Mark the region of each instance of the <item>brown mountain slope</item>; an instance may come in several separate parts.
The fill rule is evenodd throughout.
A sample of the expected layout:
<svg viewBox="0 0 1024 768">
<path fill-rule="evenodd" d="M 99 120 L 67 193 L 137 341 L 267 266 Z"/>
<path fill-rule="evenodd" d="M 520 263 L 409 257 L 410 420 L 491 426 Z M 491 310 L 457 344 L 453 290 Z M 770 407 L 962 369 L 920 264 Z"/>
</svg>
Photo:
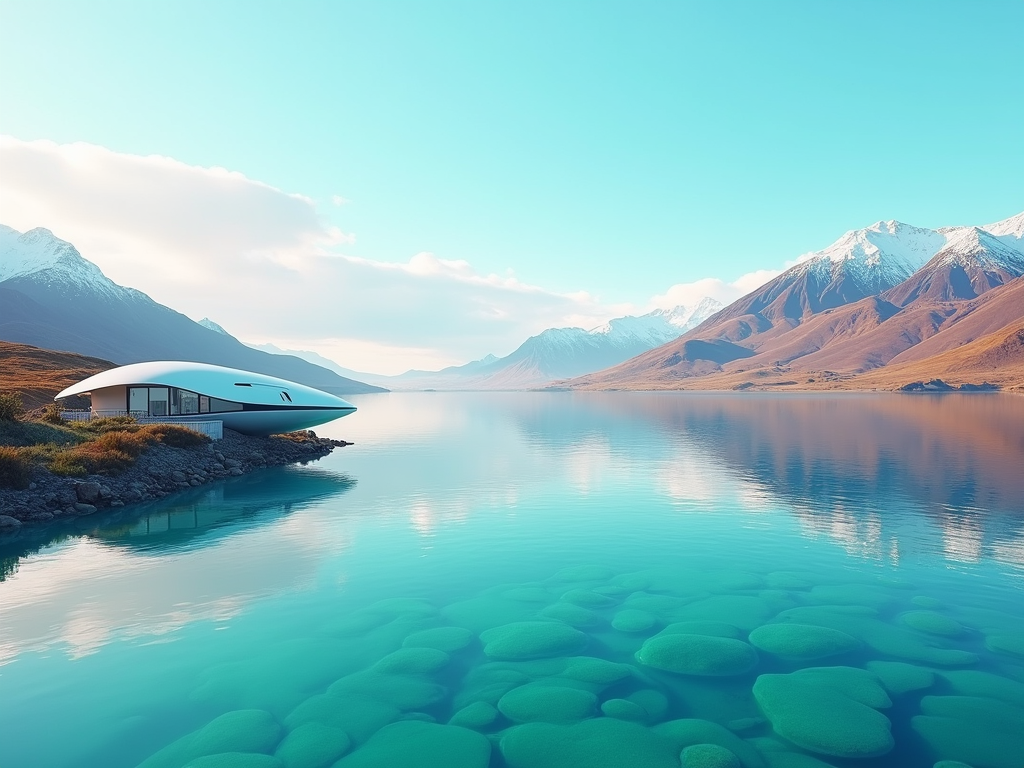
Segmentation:
<svg viewBox="0 0 1024 768">
<path fill-rule="evenodd" d="M 736 328 L 737 317 L 715 324 L 714 319 L 677 340 L 610 369 L 559 384 L 579 389 L 730 389 L 739 386 L 798 386 L 822 387 L 899 386 L 914 380 L 885 377 L 863 378 L 862 374 L 886 366 L 920 362 L 1012 327 L 1024 317 L 1024 276 L 993 288 L 971 301 L 935 301 L 921 296 L 902 309 L 878 296 L 809 316 L 799 326 L 773 327 L 761 333 L 725 342 Z M 712 342 L 750 351 L 745 355 L 737 351 L 730 360 L 706 352 Z M 983 380 L 991 369 L 983 366 L 971 375 L 967 361 L 960 369 L 961 381 Z M 1011 369 L 998 383 L 1008 386 L 1024 383 Z M 911 369 L 901 368 L 902 377 Z"/>
<path fill-rule="evenodd" d="M 958 305 L 958 310 L 945 326 L 941 332 L 893 358 L 890 363 L 897 364 L 923 360 L 946 351 L 955 349 L 1008 327 L 1024 318 L 1024 277 L 1020 277 L 988 292 L 975 300 Z"/>
<path fill-rule="evenodd" d="M 1010 388 L 1024 387 L 1024 319 L 965 345 L 922 359 L 890 366 L 856 377 L 857 388 L 894 388 L 913 381 L 928 381 L 938 378 L 952 385 L 987 382 Z"/>
<path fill-rule="evenodd" d="M 949 301 L 973 299 L 1024 274 L 1024 255 L 998 238 L 976 227 L 965 228 L 952 231 L 946 245 L 927 263 L 909 278 L 883 294 L 884 299 L 902 307 L 921 299 L 936 301 Z"/>
<path fill-rule="evenodd" d="M 52 403 L 55 395 L 63 389 L 87 377 L 117 366 L 113 362 L 68 352 L 55 351 L 23 344 L 0 341 L 0 391 L 13 391 L 20 392 L 26 408 L 35 408 Z"/>
</svg>

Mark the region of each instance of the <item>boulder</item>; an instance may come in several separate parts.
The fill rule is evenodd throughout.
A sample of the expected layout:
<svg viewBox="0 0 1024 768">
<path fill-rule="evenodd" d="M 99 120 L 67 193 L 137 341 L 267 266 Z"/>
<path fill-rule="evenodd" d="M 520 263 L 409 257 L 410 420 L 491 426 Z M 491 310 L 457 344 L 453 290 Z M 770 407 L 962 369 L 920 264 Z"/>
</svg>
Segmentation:
<svg viewBox="0 0 1024 768">
<path fill-rule="evenodd" d="M 589 768 L 679 768 L 679 751 L 670 740 L 641 725 L 623 720 L 602 717 L 585 720 L 572 725 L 560 725 L 536 722 L 516 726 L 505 732 L 500 741 L 500 748 L 508 768 L 567 768 L 571 766 L 585 766 Z"/>
<path fill-rule="evenodd" d="M 644 665 L 679 674 L 702 676 L 729 676 L 745 674 L 758 664 L 757 653 L 750 645 L 735 639 L 693 634 L 670 634 L 656 636 L 646 641 L 636 655 L 637 660 Z"/>
<path fill-rule="evenodd" d="M 376 733 L 360 748 L 346 756 L 335 764 L 335 768 L 487 768 L 490 761 L 491 745 L 487 738 L 478 732 L 457 726 L 436 724 L 413 720 L 393 723 L 384 727 Z"/>
<path fill-rule="evenodd" d="M 716 744 L 698 744 L 689 746 L 683 749 L 680 756 L 681 768 L 742 768 L 738 757 L 727 749 Z"/>
<path fill-rule="evenodd" d="M 473 641 L 473 633 L 463 627 L 446 626 L 423 630 L 409 635 L 403 642 L 403 646 L 410 648 L 416 647 L 431 648 L 448 653 L 452 653 L 465 647 Z"/>
<path fill-rule="evenodd" d="M 844 632 L 826 627 L 793 623 L 763 625 L 750 633 L 749 640 L 752 645 L 761 650 L 784 659 L 800 661 L 809 660 L 847 653 L 860 647 L 860 641 Z"/>
<path fill-rule="evenodd" d="M 778 735 L 807 750 L 820 754 L 844 758 L 868 758 L 884 755 L 894 747 L 890 721 L 870 706 L 847 695 L 818 677 L 795 674 L 786 675 L 770 674 L 758 676 L 753 688 L 755 699 Z"/>
<path fill-rule="evenodd" d="M 276 750 L 275 757 L 279 759 L 285 768 L 327 768 L 350 749 L 352 743 L 345 731 L 316 722 L 311 722 L 300 726 L 288 734 Z"/>
<path fill-rule="evenodd" d="M 101 486 L 95 482 L 79 482 L 75 484 L 75 491 L 78 501 L 87 504 L 94 504 L 100 497 Z"/>
<path fill-rule="evenodd" d="M 484 652 L 489 658 L 499 660 L 509 660 L 532 659 L 568 655 L 581 651 L 587 645 L 587 638 L 585 634 L 561 622 L 523 621 L 503 625 L 486 630 L 479 635 L 484 645 Z"/>
<path fill-rule="evenodd" d="M 589 691 L 540 683 L 531 683 L 511 689 L 499 701 L 496 708 L 513 722 L 523 723 L 527 722 L 572 723 L 591 717 L 597 712 L 597 697 Z"/>
</svg>

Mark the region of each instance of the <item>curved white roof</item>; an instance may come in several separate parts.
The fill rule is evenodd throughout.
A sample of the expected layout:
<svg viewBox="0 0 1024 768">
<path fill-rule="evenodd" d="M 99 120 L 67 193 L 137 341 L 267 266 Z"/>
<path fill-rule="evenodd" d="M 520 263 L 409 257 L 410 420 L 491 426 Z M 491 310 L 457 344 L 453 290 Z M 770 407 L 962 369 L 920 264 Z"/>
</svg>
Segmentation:
<svg viewBox="0 0 1024 768">
<path fill-rule="evenodd" d="M 350 403 L 332 394 L 290 381 L 262 374 L 203 363 L 172 361 L 155 361 L 127 365 L 107 370 L 87 378 L 57 394 L 55 400 L 75 395 L 80 395 L 115 386 L 152 385 L 175 387 L 226 400 L 255 404 L 281 404 L 280 392 L 285 391 L 291 397 L 291 405 L 355 409 Z"/>
</svg>

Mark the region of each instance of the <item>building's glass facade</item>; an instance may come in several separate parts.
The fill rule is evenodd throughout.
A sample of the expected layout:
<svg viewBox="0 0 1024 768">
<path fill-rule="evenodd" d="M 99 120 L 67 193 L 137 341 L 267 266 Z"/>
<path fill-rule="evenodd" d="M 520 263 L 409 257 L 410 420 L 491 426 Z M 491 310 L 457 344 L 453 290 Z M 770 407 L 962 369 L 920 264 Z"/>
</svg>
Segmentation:
<svg viewBox="0 0 1024 768">
<path fill-rule="evenodd" d="M 171 387 L 159 387 L 134 386 L 128 388 L 127 409 L 131 414 L 153 417 L 242 411 L 244 406 L 240 403 L 207 396 L 189 390 Z"/>
</svg>

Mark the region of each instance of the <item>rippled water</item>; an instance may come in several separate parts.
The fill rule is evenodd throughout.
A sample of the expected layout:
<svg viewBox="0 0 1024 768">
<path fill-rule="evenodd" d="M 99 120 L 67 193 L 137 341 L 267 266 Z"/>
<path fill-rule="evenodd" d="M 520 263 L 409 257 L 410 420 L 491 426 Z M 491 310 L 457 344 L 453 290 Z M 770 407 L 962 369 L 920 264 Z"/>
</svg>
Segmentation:
<svg viewBox="0 0 1024 768">
<path fill-rule="evenodd" d="M 357 414 L 318 431 L 357 442 L 314 465 L 268 470 L 129 513 L 0 538 L 0 766 L 25 766 L 306 766 L 417 768 L 728 765 L 806 768 L 814 766 L 929 766 L 945 758 L 979 767 L 1020 768 L 1024 724 L 1024 398 L 1008 396 L 609 394 L 420 394 L 366 395 Z"/>
</svg>

